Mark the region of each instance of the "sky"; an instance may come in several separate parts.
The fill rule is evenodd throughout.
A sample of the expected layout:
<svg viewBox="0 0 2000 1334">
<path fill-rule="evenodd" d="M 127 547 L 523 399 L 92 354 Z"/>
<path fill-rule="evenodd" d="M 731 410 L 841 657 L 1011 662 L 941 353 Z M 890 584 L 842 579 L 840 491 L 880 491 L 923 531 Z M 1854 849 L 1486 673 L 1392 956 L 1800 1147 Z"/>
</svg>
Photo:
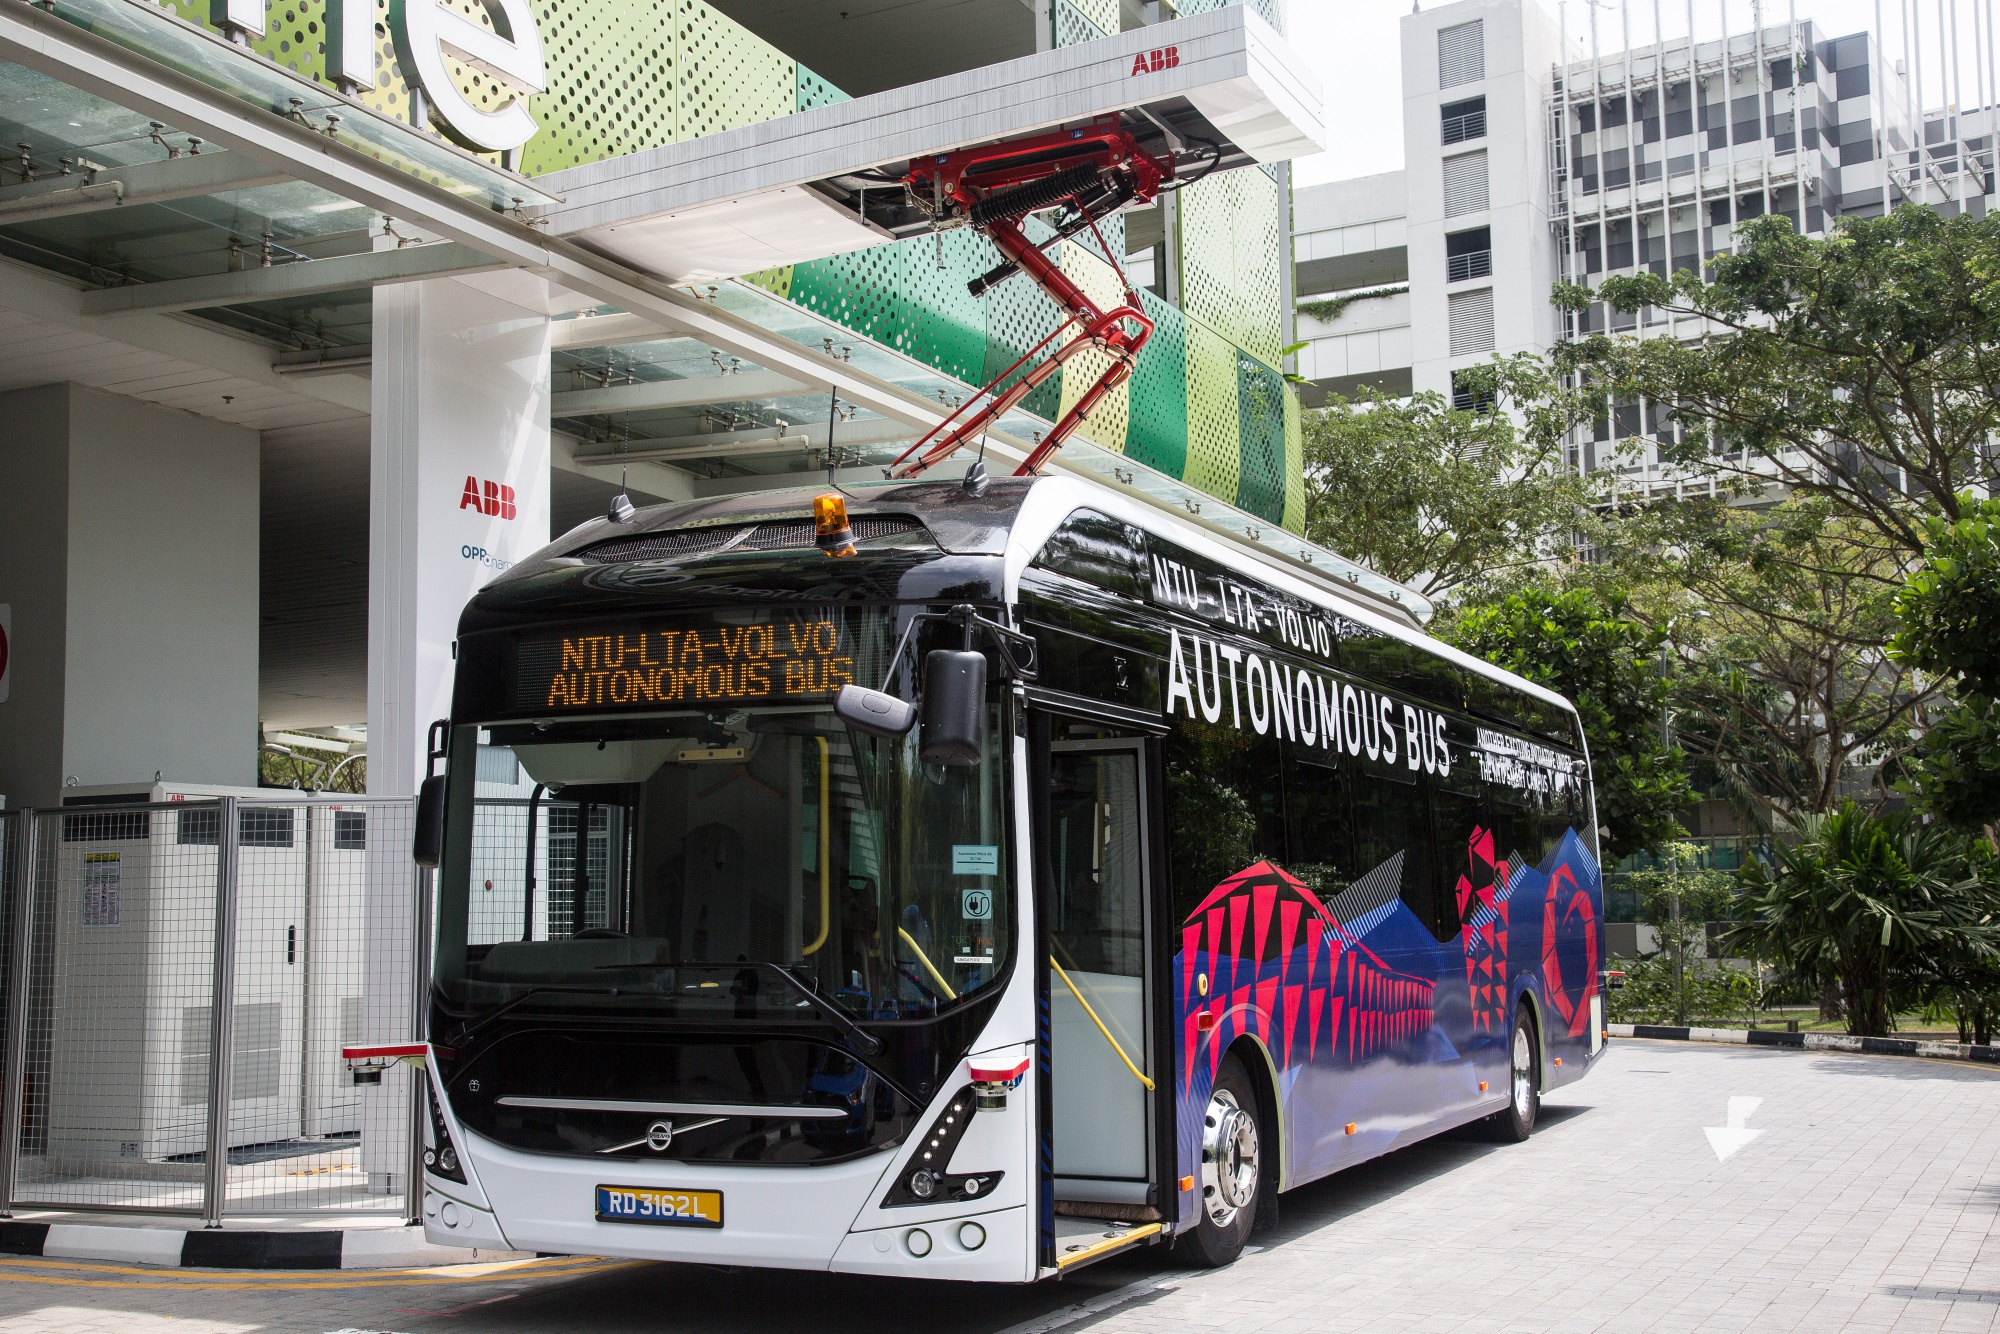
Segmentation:
<svg viewBox="0 0 2000 1334">
<path fill-rule="evenodd" d="M 1286 0 L 1290 43 L 1320 75 L 1325 95 L 1329 150 L 1294 163 L 1294 183 L 1301 186 L 1395 170 L 1402 166 L 1400 19 L 1410 12 L 1411 0 Z M 1931 91 L 1943 63 L 1935 34 L 1949 28 L 1955 7 L 1965 104 L 1976 106 L 1973 27 L 1975 7 L 1983 39 L 1989 15 L 2000 12 L 1994 0 L 1879 0 L 1886 51 L 1892 59 L 1904 51 L 1902 12 L 1913 3 L 1921 8 L 1913 27 L 1925 74 L 1926 103 L 1935 106 L 1946 100 Z M 1761 0 L 1763 22 L 1783 23 L 1795 4 L 1798 18 L 1813 20 L 1825 38 L 1874 28 L 1878 0 Z M 1753 25 L 1751 0 L 1694 0 L 1696 35 L 1706 41 L 1719 33 L 1726 11 L 1730 31 L 1749 31 Z M 1554 16 L 1566 6 L 1570 33 L 1581 57 L 1589 53 L 1577 35 L 1589 27 L 1590 0 L 1533 0 Z M 1624 47 L 1617 0 L 1602 0 L 1598 6 L 1600 51 L 1609 52 Z M 1690 0 L 1660 0 L 1663 34 L 1670 39 L 1685 34 Z M 1632 43 L 1651 43 L 1653 0 L 1631 0 Z"/>
</svg>

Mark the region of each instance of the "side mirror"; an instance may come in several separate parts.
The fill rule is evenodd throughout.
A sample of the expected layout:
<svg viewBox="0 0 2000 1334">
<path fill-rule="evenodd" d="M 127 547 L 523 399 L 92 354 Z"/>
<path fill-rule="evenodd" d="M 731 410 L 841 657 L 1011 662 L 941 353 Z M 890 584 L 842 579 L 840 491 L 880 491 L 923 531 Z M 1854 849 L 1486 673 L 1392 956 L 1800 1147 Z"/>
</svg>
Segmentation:
<svg viewBox="0 0 2000 1334">
<path fill-rule="evenodd" d="M 423 779 L 418 796 L 413 837 L 413 857 L 417 865 L 426 869 L 436 869 L 440 863 L 444 829 L 446 778 L 440 774 Z"/>
<path fill-rule="evenodd" d="M 925 660 L 919 757 L 924 763 L 952 766 L 977 765 L 982 755 L 985 713 L 986 659 L 982 653 L 971 650 L 932 650 Z"/>
<path fill-rule="evenodd" d="M 843 721 L 863 732 L 884 737 L 895 737 L 905 735 L 916 721 L 916 707 L 890 693 L 849 684 L 842 686 L 834 701 L 834 713 Z"/>
</svg>

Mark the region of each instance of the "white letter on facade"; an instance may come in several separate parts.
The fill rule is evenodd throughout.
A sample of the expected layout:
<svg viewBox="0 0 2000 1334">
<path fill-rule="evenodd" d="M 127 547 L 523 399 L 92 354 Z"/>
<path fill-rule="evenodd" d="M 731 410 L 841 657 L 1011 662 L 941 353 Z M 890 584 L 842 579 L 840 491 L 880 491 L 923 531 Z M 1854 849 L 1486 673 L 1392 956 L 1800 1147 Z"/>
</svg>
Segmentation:
<svg viewBox="0 0 2000 1334">
<path fill-rule="evenodd" d="M 537 127 L 526 107 L 526 97 L 546 90 L 546 64 L 531 0 L 491 0 L 496 26 L 490 30 L 440 0 L 393 0 L 390 18 L 399 56 L 414 73 L 432 108 L 457 139 L 480 151 L 502 151 L 518 148 L 535 134 Z M 482 72 L 515 95 L 498 111 L 486 111 L 469 100 L 449 77 L 446 58 L 458 60 Z M 503 20 L 508 32 L 497 31 Z"/>
</svg>

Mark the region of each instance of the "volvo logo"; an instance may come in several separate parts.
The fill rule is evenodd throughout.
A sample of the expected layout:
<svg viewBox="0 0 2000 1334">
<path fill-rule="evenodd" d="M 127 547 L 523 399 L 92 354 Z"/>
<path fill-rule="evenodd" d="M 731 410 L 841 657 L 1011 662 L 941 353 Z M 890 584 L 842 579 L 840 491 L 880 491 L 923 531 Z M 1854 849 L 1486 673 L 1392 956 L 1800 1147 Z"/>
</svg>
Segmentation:
<svg viewBox="0 0 2000 1334">
<path fill-rule="evenodd" d="M 728 1118 L 718 1115 L 681 1123 L 678 1127 L 672 1119 L 653 1120 L 642 1137 L 596 1150 L 601 1154 L 621 1153 L 643 1147 L 658 1153 L 665 1153 L 673 1144 L 677 1133 L 685 1134 L 719 1124 Z"/>
</svg>

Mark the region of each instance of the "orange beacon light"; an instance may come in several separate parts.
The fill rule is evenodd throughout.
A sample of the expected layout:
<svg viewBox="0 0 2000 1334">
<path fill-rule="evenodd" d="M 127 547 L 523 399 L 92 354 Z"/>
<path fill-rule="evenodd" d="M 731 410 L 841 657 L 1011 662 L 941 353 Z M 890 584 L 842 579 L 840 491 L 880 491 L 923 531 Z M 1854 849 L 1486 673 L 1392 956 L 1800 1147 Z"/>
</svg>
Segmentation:
<svg viewBox="0 0 2000 1334">
<path fill-rule="evenodd" d="M 815 497 L 813 503 L 816 526 L 816 541 L 820 549 L 830 557 L 846 557 L 856 554 L 844 497 L 838 494 L 828 493 Z"/>
</svg>

